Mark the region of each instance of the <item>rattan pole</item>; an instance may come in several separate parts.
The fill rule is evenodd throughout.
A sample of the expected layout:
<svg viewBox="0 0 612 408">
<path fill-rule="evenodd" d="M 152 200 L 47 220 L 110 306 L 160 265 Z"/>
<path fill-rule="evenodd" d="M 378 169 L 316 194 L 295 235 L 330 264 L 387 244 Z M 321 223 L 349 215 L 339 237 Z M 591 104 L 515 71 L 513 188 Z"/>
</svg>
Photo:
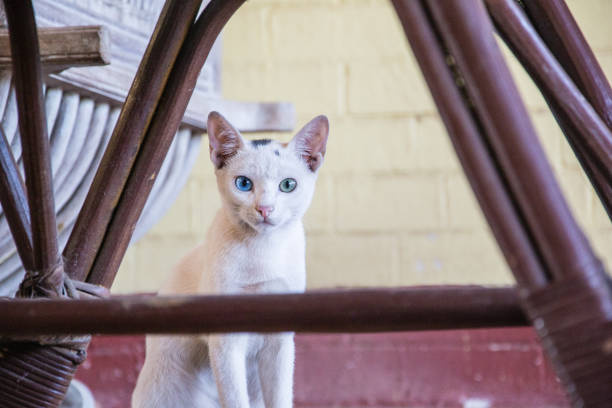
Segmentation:
<svg viewBox="0 0 612 408">
<path fill-rule="evenodd" d="M 393 3 L 404 28 L 407 37 L 453 143 L 455 149 L 485 216 L 520 287 L 529 288 L 540 287 L 548 282 L 547 275 L 537 254 L 534 250 L 527 231 L 508 191 L 498 167 L 491 155 L 481 134 L 482 130 L 475 115 L 468 107 L 469 102 L 463 97 L 454 80 L 441 44 L 420 2 L 411 0 L 395 0 Z"/>
<path fill-rule="evenodd" d="M 455 58 L 467 84 L 467 89 L 494 151 L 514 196 L 524 215 L 547 267 L 555 278 L 570 275 L 582 276 L 583 270 L 598 267 L 598 262 L 588 242 L 577 225 L 558 186 L 531 124 L 528 114 L 521 100 L 493 35 L 493 28 L 482 2 L 474 0 L 450 0 L 442 2 L 428 0 L 427 3 L 446 43 Z"/>
<path fill-rule="evenodd" d="M 531 0 L 521 2 L 535 28 L 556 58 L 610 129 L 612 129 L 612 89 L 592 51 L 566 4 L 563 0 L 552 1 L 546 0 Z"/>
<path fill-rule="evenodd" d="M 118 201 L 161 96 L 181 46 L 201 4 L 201 0 L 167 0 L 162 11 L 154 32 L 140 64 L 110 141 L 63 253 L 67 272 L 73 279 L 84 280 L 92 266 Z"/>
<path fill-rule="evenodd" d="M 42 89 L 42 77 L 36 24 L 31 0 L 5 0 L 4 2 L 10 37 L 13 73 L 18 107 L 19 123 L 27 192 L 32 230 L 33 266 L 35 270 L 44 271 L 54 267 L 60 262 L 58 250 L 56 222 L 49 149 Z"/>
<path fill-rule="evenodd" d="M 612 89 L 594 55 L 564 1 L 555 2 L 535 0 L 521 3 L 526 11 L 528 16 L 541 38 L 575 84 L 597 112 L 608 128 L 612 130 Z M 584 147 L 580 144 L 575 142 L 577 130 L 573 128 L 544 89 L 540 87 L 559 124 L 582 167 L 587 174 L 608 216 L 612 221 L 612 185 L 597 168 L 594 161 Z M 587 133 L 581 136 L 588 139 L 591 135 Z"/>
<path fill-rule="evenodd" d="M 18 105 L 19 121 L 29 209 L 32 229 L 32 261 L 30 266 L 26 261 L 28 286 L 21 291 L 28 296 L 58 296 L 62 294 L 64 279 L 58 249 L 56 224 L 48 139 L 42 93 L 42 83 L 37 32 L 31 0 L 5 0 L 4 4 L 9 28 L 14 80 Z M 52 342 L 45 346 L 33 341 L 21 343 L 8 340 L 2 347 L 0 362 L 0 400 L 5 408 L 51 408 L 59 405 L 77 366 L 84 359 L 84 350 Z"/>
<path fill-rule="evenodd" d="M 485 0 L 491 15 L 500 33 L 539 87 L 576 154 L 601 198 L 606 210 L 610 213 L 612 209 L 612 133 L 599 115 L 588 102 L 540 38 L 519 6 L 512 0 Z M 596 101 L 601 99 L 591 98 Z"/>
<path fill-rule="evenodd" d="M 547 93 L 542 87 L 540 89 L 550 108 L 558 124 L 562 130 L 569 144 L 590 181 L 601 202 L 603 207 L 612 222 L 612 183 L 599 170 L 595 161 L 584 146 L 577 141 L 586 136 L 584 134 L 578 135 L 580 132 L 574 128 L 572 124 L 564 114 L 552 96 Z M 590 137 L 587 133 L 586 137 Z"/>
<path fill-rule="evenodd" d="M 198 78 L 199 73 L 215 41 L 224 25 L 245 0 L 212 0 L 206 7 L 189 33 L 181 49 L 171 73 L 159 105 L 153 118 L 146 137 L 117 206 L 101 247 L 87 281 L 109 287 L 113 281 L 131 238 L 133 232 L 162 163 L 179 125 Z"/>
<path fill-rule="evenodd" d="M 25 268 L 31 270 L 33 267 L 31 230 L 29 211 L 24 185 L 12 152 L 5 135 L 4 131 L 0 126 L 0 203 L 4 212 L 19 255 Z"/>
<path fill-rule="evenodd" d="M 42 301 L 27 301 L 19 300 L 0 303 L 0 336 L 71 333 L 124 334 L 186 334 L 224 332 L 269 332 L 288 331 L 325 333 L 336 332 L 367 332 L 421 330 L 439 330 L 517 326 L 528 325 L 519 305 L 518 295 L 514 288 L 490 288 L 470 286 L 459 287 L 425 287 L 313 291 L 302 294 L 230 295 L 200 296 L 161 296 L 133 295 L 102 300 Z"/>
</svg>

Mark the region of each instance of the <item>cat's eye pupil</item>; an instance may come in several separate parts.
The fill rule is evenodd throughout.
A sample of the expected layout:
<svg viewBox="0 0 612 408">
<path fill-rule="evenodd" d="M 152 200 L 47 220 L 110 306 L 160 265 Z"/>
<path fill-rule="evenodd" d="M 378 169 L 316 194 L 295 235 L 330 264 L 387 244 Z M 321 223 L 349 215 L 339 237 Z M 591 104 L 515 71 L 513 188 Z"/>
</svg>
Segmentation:
<svg viewBox="0 0 612 408">
<path fill-rule="evenodd" d="M 252 188 L 252 181 L 248 178 L 244 176 L 237 176 L 235 180 L 235 184 L 238 189 L 242 191 L 250 191 Z"/>
<path fill-rule="evenodd" d="M 280 190 L 287 193 L 291 192 L 296 189 L 297 184 L 296 180 L 292 178 L 287 178 L 283 180 L 282 180 L 279 186 Z"/>
</svg>

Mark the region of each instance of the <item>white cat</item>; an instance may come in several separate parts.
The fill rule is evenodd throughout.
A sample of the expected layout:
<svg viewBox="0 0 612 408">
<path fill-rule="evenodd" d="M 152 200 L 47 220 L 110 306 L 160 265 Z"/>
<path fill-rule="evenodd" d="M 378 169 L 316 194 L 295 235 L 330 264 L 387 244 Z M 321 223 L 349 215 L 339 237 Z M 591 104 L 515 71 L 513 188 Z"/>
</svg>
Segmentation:
<svg viewBox="0 0 612 408">
<path fill-rule="evenodd" d="M 207 293 L 222 294 L 289 292 L 303 292 L 305 288 L 305 238 L 301 219 L 311 202 L 318 171 L 325 153 L 329 126 L 326 116 L 318 116 L 311 121 L 287 144 L 269 140 L 246 141 L 234 127 L 218 113 L 212 112 L 207 119 L 211 161 L 215 164 L 218 188 L 222 198 L 222 206 L 211 225 L 204 243 L 189 253 L 178 265 L 160 293 L 165 294 Z M 267 334 L 238 333 L 194 336 L 147 336 L 146 359 L 132 398 L 132 408 L 162 408 L 218 407 L 227 408 L 287 408 L 292 406 L 294 351 L 293 333 Z"/>
</svg>

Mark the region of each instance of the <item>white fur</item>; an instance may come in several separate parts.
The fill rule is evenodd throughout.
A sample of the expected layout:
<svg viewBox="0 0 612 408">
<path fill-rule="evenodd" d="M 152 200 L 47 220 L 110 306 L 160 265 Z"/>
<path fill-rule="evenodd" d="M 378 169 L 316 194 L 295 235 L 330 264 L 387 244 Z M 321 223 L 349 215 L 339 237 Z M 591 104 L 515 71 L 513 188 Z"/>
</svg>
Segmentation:
<svg viewBox="0 0 612 408">
<path fill-rule="evenodd" d="M 165 294 L 207 293 L 224 294 L 290 292 L 303 292 L 305 288 L 305 238 L 301 219 L 312 199 L 318 169 L 324 156 L 328 129 L 327 119 L 323 117 L 314 118 L 287 146 L 276 142 L 256 146 L 246 140 L 219 114 L 211 113 L 208 124 L 212 160 L 216 167 L 217 184 L 222 198 L 222 204 L 207 234 L 205 242 L 190 252 L 177 266 L 160 293 Z M 195 336 L 148 336 L 146 342 L 146 359 L 132 398 L 132 407 L 158 407 L 287 408 L 292 406 L 294 350 L 293 333 L 267 334 L 239 333 Z M 239 191 L 235 184 L 236 176 L 247 176 L 254 184 L 250 192 Z M 279 191 L 279 182 L 288 177 L 297 180 L 297 187 L 291 194 Z M 273 210 L 266 219 L 256 209 L 257 205 L 274 206 Z"/>
</svg>

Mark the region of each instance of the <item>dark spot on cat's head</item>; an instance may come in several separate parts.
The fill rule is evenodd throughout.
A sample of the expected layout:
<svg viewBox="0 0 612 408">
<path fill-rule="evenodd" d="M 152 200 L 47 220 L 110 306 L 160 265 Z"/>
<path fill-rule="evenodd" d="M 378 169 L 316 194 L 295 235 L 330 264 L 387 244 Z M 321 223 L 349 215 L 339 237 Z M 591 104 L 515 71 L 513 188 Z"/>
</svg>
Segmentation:
<svg viewBox="0 0 612 408">
<path fill-rule="evenodd" d="M 256 147 L 260 146 L 264 146 L 271 143 L 271 139 L 257 139 L 251 141 L 252 146 Z"/>
<path fill-rule="evenodd" d="M 278 150 L 275 150 L 274 153 L 276 156 L 280 156 L 280 154 Z"/>
</svg>

